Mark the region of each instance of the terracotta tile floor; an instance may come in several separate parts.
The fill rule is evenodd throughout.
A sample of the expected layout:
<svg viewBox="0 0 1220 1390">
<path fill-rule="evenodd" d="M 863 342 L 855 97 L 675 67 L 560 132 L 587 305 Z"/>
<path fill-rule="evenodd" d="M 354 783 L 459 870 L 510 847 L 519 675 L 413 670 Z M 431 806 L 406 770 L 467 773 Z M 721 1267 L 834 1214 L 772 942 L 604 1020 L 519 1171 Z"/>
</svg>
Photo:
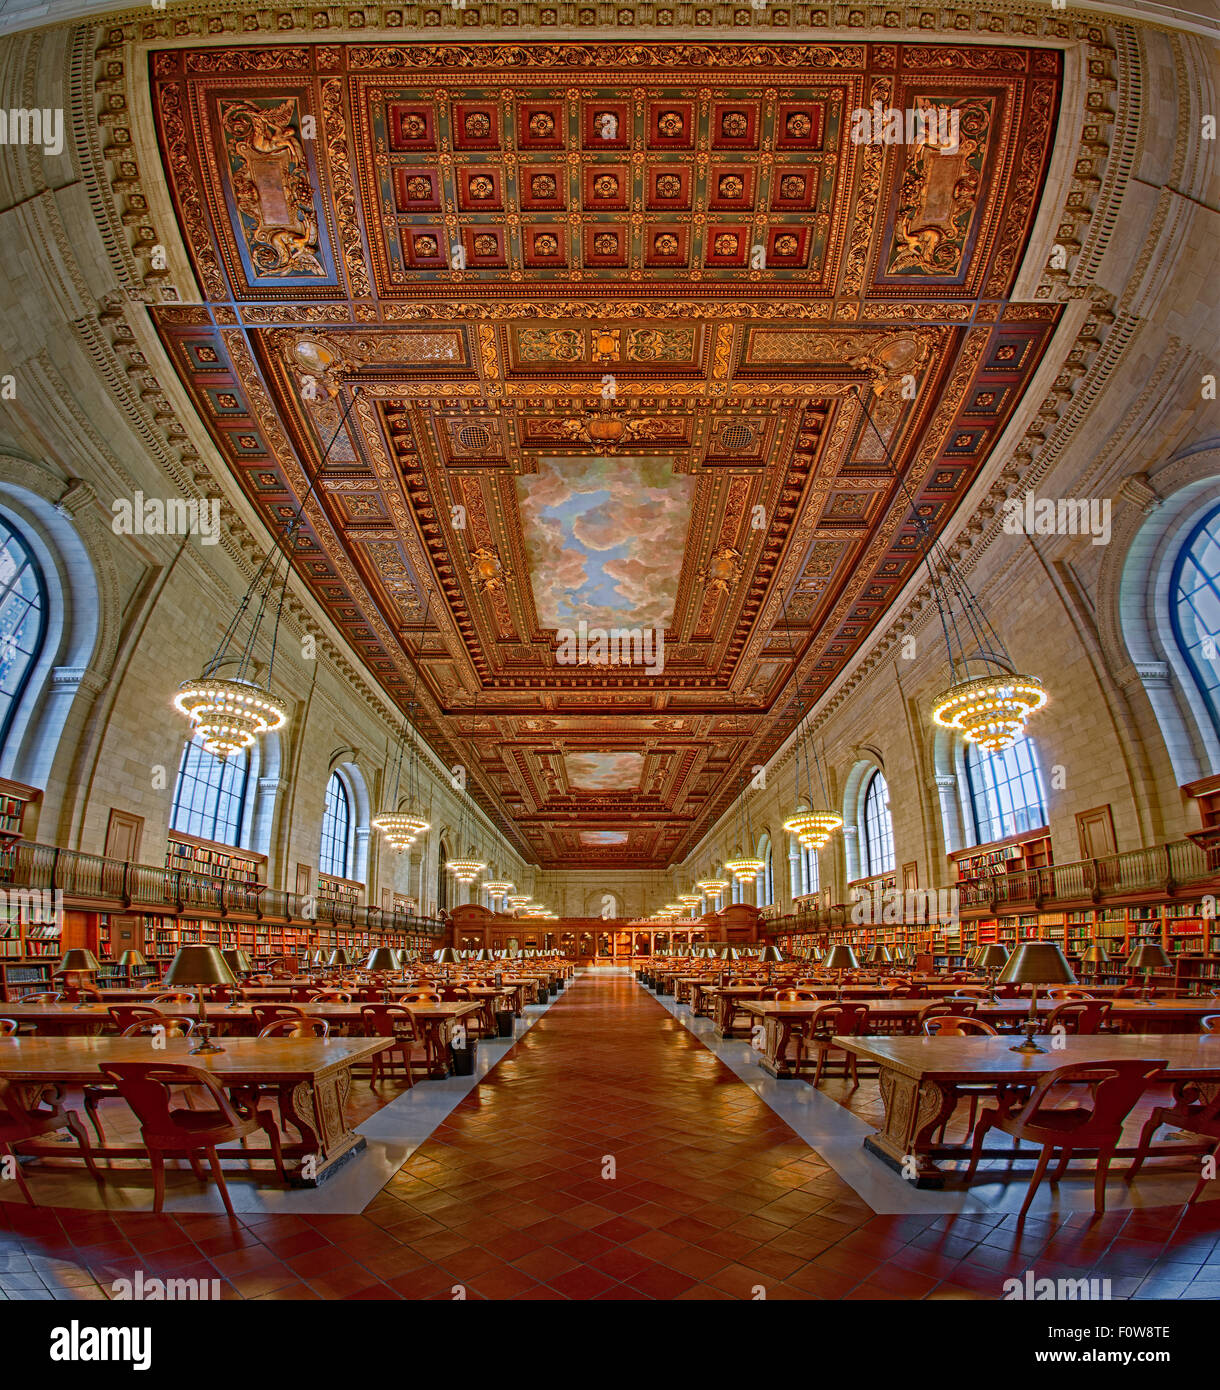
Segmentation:
<svg viewBox="0 0 1220 1390">
<path fill-rule="evenodd" d="M 1220 1297 L 1220 1203 L 1029 1221 L 1019 1236 L 1012 1216 L 876 1216 L 774 1113 L 628 976 L 581 977 L 436 1131 L 361 1215 L 246 1217 L 124 1215 L 0 1205 L 0 1298 L 104 1299 L 111 1281 L 142 1267 L 147 1277 L 218 1278 L 227 1298 L 439 1298 L 524 1299 L 749 1299 L 762 1289 L 767 1299 L 997 1299 L 1005 1277 L 1036 1267 L 1038 1277 L 1110 1277 L 1114 1297 Z"/>
</svg>

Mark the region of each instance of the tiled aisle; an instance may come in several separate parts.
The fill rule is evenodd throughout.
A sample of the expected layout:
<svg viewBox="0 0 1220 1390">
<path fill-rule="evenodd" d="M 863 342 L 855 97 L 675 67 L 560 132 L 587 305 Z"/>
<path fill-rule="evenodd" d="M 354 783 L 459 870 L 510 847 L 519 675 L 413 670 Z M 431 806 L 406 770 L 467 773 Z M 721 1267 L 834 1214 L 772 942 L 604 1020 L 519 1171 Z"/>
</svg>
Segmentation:
<svg viewBox="0 0 1220 1390">
<path fill-rule="evenodd" d="M 212 1215 L 123 1216 L 121 1223 L 102 1213 L 0 1207 L 0 1289 L 9 1297 L 104 1297 L 110 1281 L 142 1267 L 147 1277 L 220 1277 L 225 1296 L 252 1298 L 453 1298 L 459 1285 L 468 1298 L 670 1299 L 779 1298 L 998 1298 L 1004 1277 L 1035 1267 L 1038 1277 L 1109 1276 L 1114 1297 L 1220 1297 L 1220 1202 L 1186 1215 L 1178 1208 L 1029 1221 L 1018 1247 L 1013 1218 L 995 1215 L 877 1216 L 760 1099 L 630 977 L 584 975 L 435 1131 L 361 1215 L 243 1216 L 238 1231 Z"/>
</svg>

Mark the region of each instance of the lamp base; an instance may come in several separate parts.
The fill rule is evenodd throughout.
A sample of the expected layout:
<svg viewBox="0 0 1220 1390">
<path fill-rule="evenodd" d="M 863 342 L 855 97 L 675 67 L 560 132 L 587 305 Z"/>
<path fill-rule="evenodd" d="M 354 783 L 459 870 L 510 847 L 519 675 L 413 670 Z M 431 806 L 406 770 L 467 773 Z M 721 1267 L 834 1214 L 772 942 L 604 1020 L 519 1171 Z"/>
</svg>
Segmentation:
<svg viewBox="0 0 1220 1390">
<path fill-rule="evenodd" d="M 1013 1045 L 1009 1050 L 1013 1052 L 1029 1054 L 1039 1054 L 1047 1052 L 1049 1050 L 1038 1045 L 1032 1037 L 1027 1037 L 1021 1043 Z"/>
<path fill-rule="evenodd" d="M 212 1054 L 224 1052 L 224 1048 L 216 1044 L 209 1038 L 205 1037 L 199 1044 L 191 1049 L 188 1055 Z"/>
</svg>

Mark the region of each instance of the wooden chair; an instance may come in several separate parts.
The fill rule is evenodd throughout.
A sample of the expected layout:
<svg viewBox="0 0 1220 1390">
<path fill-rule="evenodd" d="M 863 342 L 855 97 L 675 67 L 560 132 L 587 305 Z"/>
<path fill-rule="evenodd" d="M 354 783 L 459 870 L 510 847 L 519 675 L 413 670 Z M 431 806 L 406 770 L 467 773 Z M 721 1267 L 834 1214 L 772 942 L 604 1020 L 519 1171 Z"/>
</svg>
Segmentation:
<svg viewBox="0 0 1220 1390">
<path fill-rule="evenodd" d="M 312 1003 L 352 1003 L 352 992 L 334 990 L 332 991 L 317 991 L 311 994 L 307 1002 Z"/>
<path fill-rule="evenodd" d="M 63 1108 L 61 1094 L 57 1086 L 19 1084 L 0 1074 L 0 1155 L 8 1155 L 14 1159 L 15 1180 L 27 1203 L 36 1206 L 21 1170 L 21 1166 L 13 1147 L 33 1138 L 67 1129 L 76 1141 L 91 1176 L 99 1183 L 103 1181 L 93 1157 L 84 1128 L 77 1113 Z M 27 1093 L 28 1099 L 22 1100 L 22 1091 Z"/>
<path fill-rule="evenodd" d="M 162 1016 L 159 1010 L 144 1005 L 111 1005 L 108 1011 L 118 1033 L 123 1035 L 132 1023 L 149 1019 L 158 1019 Z"/>
<path fill-rule="evenodd" d="M 187 1037 L 193 1034 L 197 1019 L 186 1015 L 165 1014 L 158 1011 L 140 1008 L 134 1011 L 145 1017 L 133 1018 L 119 1031 L 122 1037 L 153 1036 L 158 1028 L 163 1027 L 165 1037 Z M 82 1087 L 83 1101 L 86 1113 L 96 1133 L 99 1145 L 106 1145 L 105 1134 L 99 1118 L 98 1107 L 101 1101 L 118 1097 L 118 1091 L 112 1083 L 100 1082 L 88 1084 Z M 188 1092 L 187 1101 L 191 1105 L 191 1099 Z"/>
<path fill-rule="evenodd" d="M 367 1004 L 361 1007 L 365 1036 L 393 1039 L 392 1045 L 371 1057 L 370 1088 L 375 1088 L 388 1067 L 389 1060 L 396 1053 L 401 1058 L 408 1088 L 413 1086 L 411 1050 L 418 1039 L 409 1009 L 397 1004 Z"/>
<path fill-rule="evenodd" d="M 1215 1034 L 1220 1033 L 1220 1014 L 1202 1017 L 1201 1022 L 1201 1032 L 1209 1034 Z"/>
<path fill-rule="evenodd" d="M 1062 1026 L 1066 1034 L 1093 1035 L 1110 1030 L 1106 1026 L 1110 1017 L 1112 1005 L 1110 1000 L 1088 999 L 1074 999 L 1060 1002 L 1050 1011 L 1040 1031 L 1052 1034 L 1057 1026 Z"/>
<path fill-rule="evenodd" d="M 923 1034 L 932 1037 L 950 1036 L 959 1037 L 976 1035 L 985 1036 L 998 1036 L 998 1030 L 984 1021 L 967 1015 L 949 1015 L 936 1015 L 926 1020 L 923 1026 Z M 1012 1089 L 1005 1083 L 994 1085 L 981 1084 L 960 1085 L 956 1087 L 959 1096 L 969 1099 L 969 1108 L 965 1136 L 968 1140 L 974 1129 L 977 1113 L 978 1099 L 983 1098 L 995 1098 L 1001 1107 Z M 950 1114 L 940 1126 L 937 1142 L 943 1143 Z"/>
<path fill-rule="evenodd" d="M 439 993 L 430 989 L 419 989 L 407 992 L 402 997 L 402 1002 L 431 1003 L 441 1003 L 441 997 Z"/>
<path fill-rule="evenodd" d="M 328 1038 L 330 1033 L 330 1022 L 323 1019 L 302 1015 L 298 1017 L 284 1017 L 271 1021 L 257 1033 L 257 1038 L 280 1037 L 300 1038 L 313 1037 Z"/>
<path fill-rule="evenodd" d="M 935 1000 L 925 1005 L 916 1013 L 911 1030 L 914 1034 L 919 1034 L 925 1031 L 925 1025 L 930 1018 L 954 1015 L 955 1011 L 945 1000 Z"/>
<path fill-rule="evenodd" d="M 260 1032 L 273 1022 L 283 1019 L 299 1019 L 306 1016 L 306 1011 L 302 1008 L 294 1005 L 280 1004 L 262 1004 L 251 1006 L 251 1015 L 255 1029 Z"/>
<path fill-rule="evenodd" d="M 63 1002 L 64 997 L 62 993 L 45 991 L 27 994 L 20 997 L 19 1002 L 23 1003 L 46 1004 Z"/>
<path fill-rule="evenodd" d="M 18 1031 L 18 1022 L 9 1018 L 0 1018 L 0 1037 L 15 1036 Z"/>
<path fill-rule="evenodd" d="M 1023 1220 L 1054 1151 L 1060 1151 L 1060 1160 L 1051 1179 L 1052 1185 L 1062 1178 L 1075 1148 L 1097 1149 L 1094 1189 L 1095 1215 L 1105 1212 L 1105 1186 L 1111 1160 L 1121 1137 L 1124 1121 L 1152 1078 L 1167 1064 L 1162 1060 L 1126 1059 L 1122 1060 L 1071 1064 L 1045 1074 L 1018 1111 L 985 1110 L 976 1124 L 966 1183 L 973 1178 L 987 1133 L 995 1127 L 1015 1138 L 1041 1145 L 1042 1150 L 1018 1218 Z M 1050 1092 L 1057 1086 L 1088 1086 L 1092 1105 L 1051 1106 L 1048 1102 Z"/>
<path fill-rule="evenodd" d="M 177 991 L 156 996 L 151 1002 L 155 1005 L 166 1004 L 180 1004 L 196 1002 L 196 994 L 191 991 Z"/>
<path fill-rule="evenodd" d="M 1154 1108 L 1142 1129 L 1135 1157 L 1125 1175 L 1126 1182 L 1134 1180 L 1146 1158 L 1157 1129 L 1162 1125 L 1171 1125 L 1180 1130 L 1212 1140 L 1215 1144 L 1212 1154 L 1213 1161 L 1220 1156 L 1220 1088 L 1208 1101 L 1197 1082 L 1181 1082 L 1174 1085 L 1174 1104 Z M 1193 1206 L 1210 1180 L 1204 1168 L 1187 1204 Z M 1194 1152 L 1194 1146 L 1182 1146 L 1186 1152 Z"/>
<path fill-rule="evenodd" d="M 197 1179 L 206 1183 L 197 1155 L 206 1154 L 230 1219 L 236 1221 L 216 1146 L 244 1138 L 259 1128 L 267 1135 L 279 1180 L 287 1186 L 279 1132 L 274 1115 L 252 1103 L 241 1113 L 209 1071 L 181 1064 L 145 1063 L 111 1063 L 100 1068 L 106 1078 L 114 1084 L 140 1122 L 142 1142 L 148 1151 L 154 1179 L 154 1213 L 162 1211 L 165 1192 L 165 1151 L 186 1151 Z M 172 1090 L 181 1087 L 200 1088 L 214 1103 L 211 1108 L 171 1109 Z"/>
<path fill-rule="evenodd" d="M 811 1084 L 817 1088 L 830 1053 L 839 1050 L 832 1041 L 833 1036 L 861 1036 L 869 1030 L 869 1010 L 866 1004 L 837 1003 L 822 1005 L 812 1016 L 807 1042 L 807 1050 L 816 1053 L 817 1059 Z M 850 1070 L 853 1090 L 859 1087 L 857 1061 L 855 1053 L 844 1050 L 844 1076 Z M 798 1075 L 801 1064 L 803 1057 L 798 1059 Z"/>
<path fill-rule="evenodd" d="M 1062 986 L 1048 987 L 1047 994 L 1048 998 L 1053 1001 L 1086 1000 L 1096 997 L 1081 988 Z"/>
</svg>

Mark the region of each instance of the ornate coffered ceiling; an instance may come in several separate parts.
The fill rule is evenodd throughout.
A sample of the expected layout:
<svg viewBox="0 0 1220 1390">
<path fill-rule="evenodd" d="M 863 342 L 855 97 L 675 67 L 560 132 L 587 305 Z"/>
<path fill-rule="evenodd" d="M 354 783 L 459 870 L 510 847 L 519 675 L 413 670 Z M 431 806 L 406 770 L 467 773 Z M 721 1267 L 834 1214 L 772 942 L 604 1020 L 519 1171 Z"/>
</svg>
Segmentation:
<svg viewBox="0 0 1220 1390">
<path fill-rule="evenodd" d="M 283 527 L 317 476 L 294 552 L 299 572 L 379 681 L 405 706 L 418 668 L 421 727 L 542 866 L 663 866 L 679 858 L 790 730 L 797 684 L 814 699 L 829 690 L 920 562 L 915 519 L 940 529 L 967 493 L 1026 388 L 1058 319 L 1058 305 L 1009 302 L 1056 134 L 1062 57 L 1050 49 L 936 43 L 330 44 L 158 50 L 149 64 L 163 162 L 203 302 L 151 309 L 164 344 L 228 465 L 271 527 Z M 852 111 L 957 110 L 956 146 L 851 142 Z M 661 629 L 664 665 L 572 663 L 570 634 L 584 628 Z M 885 441 L 865 421 L 862 395 Z"/>
</svg>

